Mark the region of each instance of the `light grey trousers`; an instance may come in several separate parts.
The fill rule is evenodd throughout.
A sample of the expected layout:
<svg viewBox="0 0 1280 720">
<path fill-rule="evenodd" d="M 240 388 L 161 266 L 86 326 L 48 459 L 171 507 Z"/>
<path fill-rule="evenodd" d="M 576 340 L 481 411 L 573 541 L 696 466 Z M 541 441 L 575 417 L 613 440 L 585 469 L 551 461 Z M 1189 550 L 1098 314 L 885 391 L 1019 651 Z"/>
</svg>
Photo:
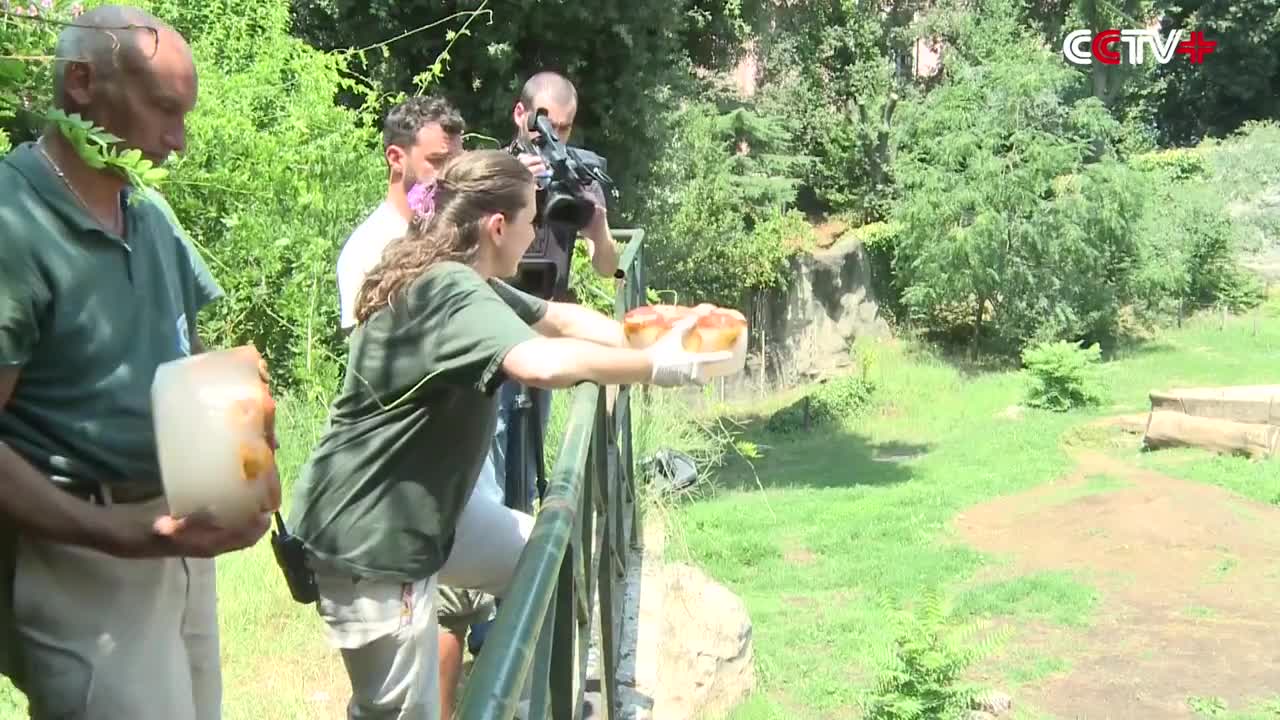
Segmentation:
<svg viewBox="0 0 1280 720">
<path fill-rule="evenodd" d="M 122 559 L 89 549 L 18 536 L 14 549 L 13 621 L 25 675 L 24 690 L 34 720 L 217 720 L 221 718 L 221 682 L 214 560 L 202 559 Z M 168 512 L 162 499 L 136 505 L 117 505 L 149 518 Z"/>
<path fill-rule="evenodd" d="M 316 562 L 315 573 L 319 595 L 318 612 L 325 621 L 330 642 L 340 650 L 352 687 L 352 697 L 348 706 L 348 720 L 437 720 L 441 717 L 439 688 L 438 627 L 435 609 L 436 583 L 434 577 L 410 583 L 397 583 L 350 577 Z"/>
</svg>

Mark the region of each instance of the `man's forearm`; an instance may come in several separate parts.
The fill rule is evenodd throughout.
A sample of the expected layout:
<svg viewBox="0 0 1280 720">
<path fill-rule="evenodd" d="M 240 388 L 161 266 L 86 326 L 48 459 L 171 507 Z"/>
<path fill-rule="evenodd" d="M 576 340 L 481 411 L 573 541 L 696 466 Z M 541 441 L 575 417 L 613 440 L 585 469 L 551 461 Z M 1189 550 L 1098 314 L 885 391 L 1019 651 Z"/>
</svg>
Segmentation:
<svg viewBox="0 0 1280 720">
<path fill-rule="evenodd" d="M 625 347 L 627 343 L 622 324 L 590 308 L 570 303 L 550 302 L 544 319 L 534 326 L 539 332 L 550 337 L 572 338 L 613 347 Z"/>
<path fill-rule="evenodd" d="M 109 552 L 115 552 L 118 539 L 105 509 L 75 497 L 59 489 L 7 445 L 0 441 L 0 514 L 22 532 L 56 542 L 86 546 Z"/>
<path fill-rule="evenodd" d="M 600 233 L 601 237 L 595 238 L 589 238 L 592 244 L 591 263 L 598 274 L 605 277 L 613 277 L 618 269 L 620 258 L 617 244 L 607 228 Z"/>
</svg>

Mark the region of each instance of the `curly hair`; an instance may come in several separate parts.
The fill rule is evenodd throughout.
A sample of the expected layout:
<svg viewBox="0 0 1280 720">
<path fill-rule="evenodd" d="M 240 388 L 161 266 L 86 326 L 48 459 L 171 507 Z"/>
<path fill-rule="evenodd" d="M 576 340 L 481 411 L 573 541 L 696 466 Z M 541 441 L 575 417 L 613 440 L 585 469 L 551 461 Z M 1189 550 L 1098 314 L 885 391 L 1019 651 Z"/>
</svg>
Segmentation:
<svg viewBox="0 0 1280 720">
<path fill-rule="evenodd" d="M 396 106 L 385 117 L 383 125 L 383 141 L 384 149 L 393 145 L 408 149 L 417 143 L 418 133 L 425 127 L 434 123 L 439 125 L 447 135 L 454 136 L 463 134 L 466 129 L 466 124 L 459 111 L 444 98 L 432 96 L 415 96 Z"/>
<path fill-rule="evenodd" d="M 406 235 L 389 243 L 377 265 L 366 276 L 357 297 L 355 314 L 358 323 L 363 323 L 436 263 L 449 261 L 472 265 L 479 251 L 485 218 L 502 213 L 509 221 L 529 203 L 528 189 L 535 180 L 525 165 L 509 153 L 498 150 L 479 150 L 463 153 L 449 162 L 435 180 L 434 212 L 427 216 L 415 216 Z"/>
</svg>

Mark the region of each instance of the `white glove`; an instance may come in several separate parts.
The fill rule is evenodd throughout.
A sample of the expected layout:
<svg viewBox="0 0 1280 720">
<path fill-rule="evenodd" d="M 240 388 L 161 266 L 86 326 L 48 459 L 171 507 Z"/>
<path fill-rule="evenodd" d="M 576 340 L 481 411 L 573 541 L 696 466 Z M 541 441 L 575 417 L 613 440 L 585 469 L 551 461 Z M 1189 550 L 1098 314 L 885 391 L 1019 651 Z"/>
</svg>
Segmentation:
<svg viewBox="0 0 1280 720">
<path fill-rule="evenodd" d="M 704 385 L 707 381 L 703 372 L 706 366 L 733 358 L 733 353 L 729 351 L 690 353 L 683 348 L 683 338 L 696 324 L 699 314 L 693 314 L 672 325 L 671 329 L 645 351 L 650 355 L 653 365 L 651 384 L 664 387 L 671 387 L 683 385 Z"/>
</svg>

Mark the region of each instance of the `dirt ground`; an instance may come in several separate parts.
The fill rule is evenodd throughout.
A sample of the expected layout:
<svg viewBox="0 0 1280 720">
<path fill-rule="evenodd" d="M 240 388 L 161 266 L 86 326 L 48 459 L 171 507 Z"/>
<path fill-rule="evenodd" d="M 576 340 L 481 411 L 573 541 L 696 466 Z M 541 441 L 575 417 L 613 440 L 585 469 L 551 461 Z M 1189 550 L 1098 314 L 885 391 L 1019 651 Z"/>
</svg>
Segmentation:
<svg viewBox="0 0 1280 720">
<path fill-rule="evenodd" d="M 1188 482 L 1144 470 L 1098 452 L 1077 451 L 1075 472 L 1057 482 L 969 509 L 955 520 L 960 537 L 980 550 L 1010 558 L 1020 573 L 1048 570 L 1077 570 L 1102 597 L 1091 627 L 1082 631 L 1041 628 L 1021 632 L 1013 641 L 1025 651 L 1043 647 L 1046 654 L 1070 659 L 1070 670 L 1020 688 L 1014 700 L 1061 718 L 1192 718 L 1187 698 L 1218 696 L 1236 711 L 1280 692 L 1280 508 L 1244 499 L 1212 486 Z M 1085 492 L 1088 477 L 1104 476 L 1109 482 L 1102 490 Z"/>
</svg>

